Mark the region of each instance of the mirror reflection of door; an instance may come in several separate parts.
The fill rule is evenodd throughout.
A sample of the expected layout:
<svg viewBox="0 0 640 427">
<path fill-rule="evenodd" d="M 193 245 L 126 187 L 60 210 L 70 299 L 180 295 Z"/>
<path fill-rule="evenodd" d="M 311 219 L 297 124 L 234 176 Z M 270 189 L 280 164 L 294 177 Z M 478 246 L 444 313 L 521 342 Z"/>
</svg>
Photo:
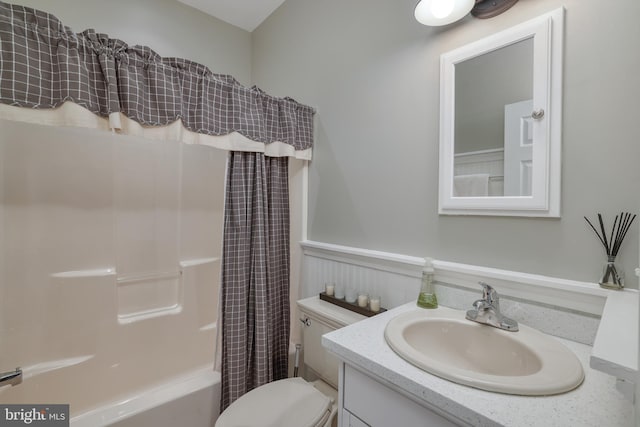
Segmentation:
<svg viewBox="0 0 640 427">
<path fill-rule="evenodd" d="M 505 121 L 504 128 L 505 136 L 504 159 L 504 196 L 531 196 L 532 192 L 533 130 L 532 122 L 533 100 L 527 100 L 505 105 Z"/>
<path fill-rule="evenodd" d="M 533 36 L 500 48 L 463 61 L 455 65 L 454 173 L 453 192 L 454 197 L 474 197 L 531 196 L 531 178 L 532 156 L 531 144 L 516 150 L 522 142 L 513 142 L 514 146 L 507 149 L 508 137 L 507 132 L 511 131 L 506 122 L 506 106 L 518 104 L 525 99 L 532 105 L 533 91 Z M 520 122 L 518 118 L 513 126 L 517 127 L 515 141 L 520 141 Z M 523 132 L 531 132 L 531 128 L 523 124 Z M 530 115 L 532 110 L 529 106 L 528 111 L 517 114 Z M 510 164 L 512 157 L 516 161 L 515 165 Z M 506 176 L 513 173 L 516 179 Z"/>
</svg>

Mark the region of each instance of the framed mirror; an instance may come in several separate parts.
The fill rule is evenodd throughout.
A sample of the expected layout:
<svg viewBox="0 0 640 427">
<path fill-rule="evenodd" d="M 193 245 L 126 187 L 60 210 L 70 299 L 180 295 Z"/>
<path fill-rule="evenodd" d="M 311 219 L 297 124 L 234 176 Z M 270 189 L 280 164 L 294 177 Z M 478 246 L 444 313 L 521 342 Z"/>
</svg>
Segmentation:
<svg viewBox="0 0 640 427">
<path fill-rule="evenodd" d="M 562 8 L 441 55 L 439 213 L 447 214 L 560 217 L 562 78 L 562 54 L 564 10 Z"/>
</svg>

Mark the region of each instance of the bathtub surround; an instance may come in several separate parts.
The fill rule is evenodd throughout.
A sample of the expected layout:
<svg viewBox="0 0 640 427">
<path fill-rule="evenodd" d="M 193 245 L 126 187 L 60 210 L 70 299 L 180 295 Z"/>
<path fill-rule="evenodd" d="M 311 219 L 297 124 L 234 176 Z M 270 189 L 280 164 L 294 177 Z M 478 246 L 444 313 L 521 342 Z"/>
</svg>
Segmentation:
<svg viewBox="0 0 640 427">
<path fill-rule="evenodd" d="M 160 145 L 128 136 L 127 143 L 117 143 L 112 135 L 84 129 L 43 126 L 0 120 L 0 167 L 2 287 L 1 309 L 2 363 L 23 368 L 25 378 L 20 386 L 0 389 L 2 403 L 53 402 L 69 403 L 72 418 L 99 407 L 115 416 L 122 411 L 118 404 L 161 387 L 173 391 L 182 378 L 213 368 L 222 232 L 222 211 L 225 153 L 207 148 L 167 142 Z M 220 387 L 218 374 L 210 394 L 216 397 L 209 407 L 216 410 Z M 123 412 L 129 415 L 148 405 L 142 403 Z M 175 395 L 175 400 L 188 400 L 187 391 Z M 163 276 L 164 272 L 180 272 L 174 279 Z"/>
<path fill-rule="evenodd" d="M 225 409 L 243 394 L 261 385 L 287 377 L 290 321 L 289 304 L 289 234 L 288 159 L 266 157 L 260 153 L 243 153 L 231 152 L 227 169 L 227 187 L 226 191 L 220 314 L 222 333 L 222 385 L 221 410 Z"/>
</svg>

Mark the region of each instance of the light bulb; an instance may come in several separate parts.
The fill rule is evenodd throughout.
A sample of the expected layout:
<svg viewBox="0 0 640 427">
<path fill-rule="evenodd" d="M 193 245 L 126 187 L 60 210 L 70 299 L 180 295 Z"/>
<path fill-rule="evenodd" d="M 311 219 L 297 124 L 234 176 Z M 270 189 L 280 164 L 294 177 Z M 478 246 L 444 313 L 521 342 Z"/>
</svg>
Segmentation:
<svg viewBox="0 0 640 427">
<path fill-rule="evenodd" d="M 475 4 L 475 0 L 422 0 L 416 5 L 414 13 L 416 20 L 424 25 L 433 26 L 439 26 L 449 24 L 462 18 L 469 13 Z"/>
<path fill-rule="evenodd" d="M 442 19 L 446 17 L 451 14 L 454 8 L 455 2 L 454 0 L 432 0 L 430 9 L 433 16 L 438 19 Z"/>
</svg>

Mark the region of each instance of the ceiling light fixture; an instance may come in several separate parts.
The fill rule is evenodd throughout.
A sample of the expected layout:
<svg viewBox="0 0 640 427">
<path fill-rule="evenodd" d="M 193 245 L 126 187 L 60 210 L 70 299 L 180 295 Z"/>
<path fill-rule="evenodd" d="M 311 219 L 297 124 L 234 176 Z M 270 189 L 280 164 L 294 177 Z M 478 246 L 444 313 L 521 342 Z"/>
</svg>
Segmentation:
<svg viewBox="0 0 640 427">
<path fill-rule="evenodd" d="M 433 26 L 440 26 L 452 23 L 462 18 L 468 14 L 475 5 L 475 0 L 421 0 L 415 7 L 414 15 L 417 21 L 424 25 Z"/>
<path fill-rule="evenodd" d="M 494 17 L 504 12 L 513 6 L 518 0 L 476 0 L 476 4 L 470 13 L 476 18 L 485 19 Z"/>
<path fill-rule="evenodd" d="M 474 17 L 482 19 L 491 18 L 504 12 L 513 6 L 519 0 L 420 0 L 415 8 L 414 14 L 417 21 L 425 25 L 432 26 L 440 26 L 449 24 L 457 21 L 463 18 L 470 12 Z"/>
</svg>

